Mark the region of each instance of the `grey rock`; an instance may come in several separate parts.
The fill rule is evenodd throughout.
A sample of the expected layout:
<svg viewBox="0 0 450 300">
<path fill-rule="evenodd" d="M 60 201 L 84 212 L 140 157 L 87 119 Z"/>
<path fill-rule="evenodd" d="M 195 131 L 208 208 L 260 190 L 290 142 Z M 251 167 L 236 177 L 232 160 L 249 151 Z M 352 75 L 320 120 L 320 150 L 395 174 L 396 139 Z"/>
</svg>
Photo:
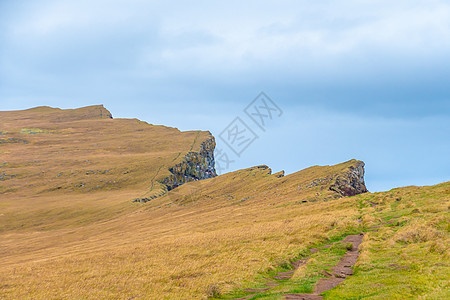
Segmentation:
<svg viewBox="0 0 450 300">
<path fill-rule="evenodd" d="M 214 137 L 211 136 L 211 138 L 202 143 L 199 152 L 190 152 L 187 154 L 182 162 L 169 169 L 172 174 L 169 176 L 161 180 L 160 183 L 164 184 L 169 191 L 183 184 L 188 182 L 212 178 L 217 176 L 215 168 L 214 151 L 216 145 Z"/>
<path fill-rule="evenodd" d="M 337 177 L 330 187 L 330 190 L 334 191 L 338 193 L 342 196 L 352 196 L 367 192 L 368 191 L 365 185 L 364 176 L 364 172 L 365 174 L 364 168 L 365 164 L 361 161 L 356 161 L 354 165 L 350 166 L 347 171 L 346 171 Z"/>
</svg>

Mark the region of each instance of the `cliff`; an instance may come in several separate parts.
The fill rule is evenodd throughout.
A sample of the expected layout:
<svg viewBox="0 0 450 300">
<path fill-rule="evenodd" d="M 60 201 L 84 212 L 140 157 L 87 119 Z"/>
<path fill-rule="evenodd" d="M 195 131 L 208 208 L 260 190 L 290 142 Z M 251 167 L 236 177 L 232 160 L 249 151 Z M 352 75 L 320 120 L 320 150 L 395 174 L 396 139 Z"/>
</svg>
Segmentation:
<svg viewBox="0 0 450 300">
<path fill-rule="evenodd" d="M 343 171 L 340 175 L 335 178 L 330 187 L 330 190 L 338 193 L 343 196 L 352 196 L 367 192 L 368 191 L 365 185 L 364 176 L 364 168 L 365 164 L 361 161 L 355 161 L 353 165 L 349 166 L 347 170 Z"/>
<path fill-rule="evenodd" d="M 159 182 L 166 186 L 169 191 L 185 183 L 199 180 L 212 178 L 217 176 L 215 168 L 214 151 L 216 145 L 214 137 L 212 136 L 202 143 L 198 152 L 190 152 L 186 154 L 182 162 L 169 169 L 172 174 L 163 179 Z"/>
</svg>

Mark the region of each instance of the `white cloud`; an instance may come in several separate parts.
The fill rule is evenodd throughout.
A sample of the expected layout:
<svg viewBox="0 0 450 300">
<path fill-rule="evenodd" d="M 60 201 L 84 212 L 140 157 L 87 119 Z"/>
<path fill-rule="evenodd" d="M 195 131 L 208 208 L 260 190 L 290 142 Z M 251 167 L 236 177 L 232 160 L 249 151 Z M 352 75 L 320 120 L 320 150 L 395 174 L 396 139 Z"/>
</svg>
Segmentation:
<svg viewBox="0 0 450 300">
<path fill-rule="evenodd" d="M 26 44 L 41 39 L 47 40 L 58 39 L 67 34 L 75 36 L 96 36 L 100 39 L 110 36 L 117 30 L 119 35 L 149 27 L 153 28 L 160 36 L 159 57 L 170 66 L 183 66 L 183 61 L 195 61 L 199 68 L 250 68 L 255 64 L 279 64 L 281 59 L 286 64 L 304 63 L 310 60 L 339 59 L 354 52 L 360 54 L 371 49 L 398 54 L 404 50 L 420 56 L 425 52 L 450 50 L 450 4 L 444 1 L 413 2 L 409 1 L 329 1 L 317 3 L 309 1 L 282 1 L 276 2 L 262 1 L 215 3 L 200 1 L 189 2 L 179 1 L 164 2 L 160 1 L 110 1 L 102 0 L 92 1 L 83 0 L 79 1 L 37 1 L 31 9 L 10 18 L 14 26 L 10 27 L 12 37 Z M 185 43 L 187 39 L 200 40 L 207 35 L 217 43 L 197 43 L 194 48 Z"/>
<path fill-rule="evenodd" d="M 183 61 L 194 60 L 201 65 L 223 68 L 250 68 L 257 64 L 285 63 L 290 64 L 304 63 L 313 60 L 338 60 L 353 54 L 362 55 L 373 50 L 401 57 L 406 52 L 412 55 L 447 53 L 450 47 L 450 4 L 440 1 L 432 1 L 416 3 L 401 1 L 394 3 L 390 1 L 351 1 L 335 3 L 328 2 L 326 6 L 315 3 L 284 1 L 272 6 L 261 4 L 262 8 L 250 5 L 240 7 L 240 12 L 233 14 L 236 7 L 231 4 L 219 13 L 207 11 L 195 6 L 187 11 L 180 9 L 163 17 L 162 35 L 169 35 L 174 32 L 194 30 L 203 30 L 221 42 L 212 46 L 208 45 L 187 50 L 182 48 L 164 48 L 164 59 L 175 65 L 182 65 Z"/>
</svg>

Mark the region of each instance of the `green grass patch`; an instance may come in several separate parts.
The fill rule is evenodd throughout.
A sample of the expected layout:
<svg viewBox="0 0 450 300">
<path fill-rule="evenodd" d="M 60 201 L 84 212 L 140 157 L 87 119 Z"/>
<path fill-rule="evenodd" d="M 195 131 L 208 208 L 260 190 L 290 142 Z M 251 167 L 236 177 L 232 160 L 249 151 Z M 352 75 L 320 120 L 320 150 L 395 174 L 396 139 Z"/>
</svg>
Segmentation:
<svg viewBox="0 0 450 300">
<path fill-rule="evenodd" d="M 268 270 L 257 279 L 257 283 L 250 284 L 245 289 L 262 289 L 267 288 L 267 279 L 270 279 L 274 282 L 280 284 L 267 291 L 258 293 L 250 299 L 281 299 L 282 296 L 289 293 L 313 293 L 316 284 L 319 279 L 327 277 L 325 272 L 331 273 L 333 268 L 347 251 L 350 247 L 349 243 L 345 243 L 335 242 L 327 248 L 323 248 L 318 252 L 311 254 L 309 259 L 306 264 L 297 269 L 291 279 L 274 279 L 279 273 L 292 270 L 293 268 L 291 264 L 287 262 L 281 264 L 275 268 Z M 241 289 L 216 299 L 230 299 L 243 297 L 256 293 L 252 292 L 245 292 Z M 306 257 L 303 250 L 298 258 Z M 344 235 L 334 238 L 342 240 Z"/>
<path fill-rule="evenodd" d="M 449 276 L 450 272 L 449 253 L 449 222 L 448 199 L 444 199 L 448 189 L 448 183 L 433 187 L 424 187 L 421 193 L 415 193 L 416 187 L 405 188 L 403 191 L 399 190 L 389 197 L 383 196 L 384 207 L 374 214 L 390 224 L 384 224 L 379 230 L 367 233 L 362 248 L 361 255 L 354 269 L 354 275 L 346 279 L 344 284 L 324 293 L 324 299 L 450 299 L 450 291 Z M 363 214 L 371 211 L 363 209 Z"/>
</svg>

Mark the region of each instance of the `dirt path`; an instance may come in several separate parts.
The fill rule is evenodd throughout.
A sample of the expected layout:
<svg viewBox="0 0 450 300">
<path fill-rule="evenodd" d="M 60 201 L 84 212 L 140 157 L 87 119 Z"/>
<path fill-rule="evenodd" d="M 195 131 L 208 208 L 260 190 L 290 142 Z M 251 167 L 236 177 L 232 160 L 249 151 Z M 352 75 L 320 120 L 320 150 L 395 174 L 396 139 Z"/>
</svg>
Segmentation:
<svg viewBox="0 0 450 300">
<path fill-rule="evenodd" d="M 244 290 L 246 292 L 255 293 L 241 298 L 231 299 L 234 300 L 243 300 L 250 299 L 255 296 L 259 293 L 267 291 L 274 287 L 275 287 L 281 284 L 275 281 L 278 280 L 285 280 L 290 279 L 298 268 L 306 264 L 306 263 L 309 259 L 309 257 L 305 257 L 307 258 L 303 258 L 291 263 L 292 267 L 293 265 L 293 270 L 286 272 L 281 272 L 276 275 L 273 279 L 267 279 L 267 283 L 266 284 L 267 288 L 255 289 L 248 289 Z"/>
<path fill-rule="evenodd" d="M 335 287 L 342 282 L 349 276 L 353 275 L 352 267 L 356 262 L 359 256 L 358 248 L 362 242 L 364 234 L 362 233 L 357 235 L 349 235 L 344 240 L 338 243 L 351 243 L 352 246 L 340 260 L 330 273 L 323 271 L 322 274 L 328 277 L 320 279 L 317 283 L 313 294 L 285 294 L 285 300 L 312 300 L 323 299 L 323 296 L 318 295 Z M 280 285 L 280 283 L 276 281 L 284 280 L 288 280 L 291 278 L 298 268 L 306 264 L 310 257 L 306 257 L 298 260 L 292 263 L 293 270 L 279 273 L 271 279 L 267 279 L 266 287 L 259 289 L 248 289 L 243 291 L 251 293 L 253 294 L 241 298 L 233 299 L 234 300 L 243 300 L 250 299 L 261 293 L 265 292 L 276 286 Z M 312 254 L 321 250 L 313 247 L 310 251 Z M 332 245 L 328 245 L 321 248 L 322 249 L 328 248 Z"/>
<path fill-rule="evenodd" d="M 329 278 L 323 278 L 318 281 L 315 287 L 314 294 L 289 294 L 285 296 L 285 300 L 307 300 L 324 299 L 320 294 L 335 287 L 339 284 L 343 282 L 347 277 L 353 275 L 352 267 L 356 262 L 359 256 L 358 248 L 362 242 L 364 236 L 362 233 L 358 235 L 349 235 L 341 242 L 346 243 L 352 243 L 352 249 L 347 251 L 347 252 L 341 259 L 337 265 L 336 265 L 331 273 L 325 272 L 324 274 Z"/>
</svg>

